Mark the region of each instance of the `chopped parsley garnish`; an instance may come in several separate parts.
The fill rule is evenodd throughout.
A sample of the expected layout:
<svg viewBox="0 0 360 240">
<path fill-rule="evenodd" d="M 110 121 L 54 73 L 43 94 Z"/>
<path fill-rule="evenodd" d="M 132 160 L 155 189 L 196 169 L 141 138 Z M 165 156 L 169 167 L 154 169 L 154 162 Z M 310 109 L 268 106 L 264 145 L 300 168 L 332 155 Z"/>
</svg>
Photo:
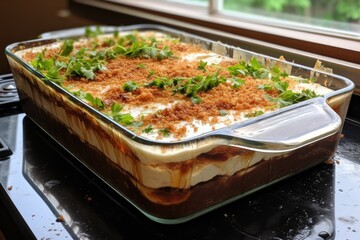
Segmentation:
<svg viewBox="0 0 360 240">
<path fill-rule="evenodd" d="M 261 89 L 267 91 L 271 91 L 273 88 L 273 83 L 269 81 L 270 82 L 268 82 L 265 84 L 258 85 L 258 87 L 256 88 Z"/>
<path fill-rule="evenodd" d="M 232 83 L 233 84 L 232 87 L 237 89 L 238 88 L 244 84 L 245 82 L 245 80 L 243 79 L 238 78 L 234 77 L 236 78 L 231 78 L 226 80 L 230 80 Z"/>
<path fill-rule="evenodd" d="M 113 57 L 120 56 L 120 55 L 132 58 L 152 58 L 156 59 L 160 61 L 166 58 L 173 56 L 173 53 L 168 46 L 163 46 L 162 48 L 158 48 L 158 44 L 156 41 L 149 44 L 146 40 L 140 41 L 136 39 L 131 39 L 130 41 L 124 40 L 119 41 L 121 44 L 118 43 L 115 47 L 107 50 L 107 55 Z M 122 38 L 126 40 L 126 37 Z"/>
<path fill-rule="evenodd" d="M 83 91 L 82 90 L 78 90 L 80 91 L 71 92 L 73 95 L 81 99 L 87 100 L 92 106 L 99 110 L 105 109 L 104 108 L 105 106 L 101 99 L 97 97 L 95 97 L 91 94 Z"/>
<path fill-rule="evenodd" d="M 97 97 L 93 97 L 90 93 L 86 93 L 84 97 L 84 99 L 89 101 L 94 107 L 100 110 L 104 108 L 104 104 L 101 99 Z"/>
<path fill-rule="evenodd" d="M 152 87 L 154 86 L 160 89 L 163 89 L 168 86 L 173 86 L 174 82 L 174 79 L 170 79 L 165 77 L 160 77 L 146 84 L 145 83 L 145 87 Z M 175 81 L 176 83 L 176 80 Z"/>
<path fill-rule="evenodd" d="M 200 97 L 196 96 L 192 96 L 191 98 L 191 102 L 194 104 L 200 104 L 202 101 Z"/>
<path fill-rule="evenodd" d="M 74 40 L 72 39 L 68 39 L 70 40 L 65 40 L 61 47 L 59 55 L 60 54 L 62 56 L 69 56 L 71 52 L 72 52 L 74 47 L 73 48 Z"/>
<path fill-rule="evenodd" d="M 60 70 L 65 66 L 56 60 L 52 59 L 48 59 L 44 58 L 44 51 L 38 54 L 37 54 L 35 58 L 30 62 L 31 64 L 37 71 L 42 72 L 45 77 L 45 80 L 50 80 L 55 82 L 61 85 L 61 84 L 64 79 L 62 75 L 60 74 Z"/>
<path fill-rule="evenodd" d="M 159 133 L 164 137 L 169 137 L 171 132 L 168 128 L 162 128 L 164 129 L 159 129 Z"/>
<path fill-rule="evenodd" d="M 199 92 L 205 92 L 215 87 L 224 82 L 226 82 L 226 78 L 222 76 L 219 76 L 220 69 L 213 74 L 204 76 L 205 75 L 200 75 L 190 78 L 172 78 L 172 79 L 164 77 L 160 77 L 144 85 L 144 87 L 152 87 L 154 86 L 160 89 L 164 89 L 167 87 L 171 87 L 174 94 L 180 93 L 190 98 L 193 104 L 198 104 L 202 101 L 198 95 Z M 241 84 L 241 80 L 234 80 L 234 84 Z"/>
<path fill-rule="evenodd" d="M 286 72 L 282 71 L 279 67 L 275 66 L 270 69 L 269 69 L 264 66 L 254 57 L 252 58 L 251 58 L 249 62 L 242 61 L 239 63 L 235 65 L 231 66 L 227 68 L 228 72 L 233 76 L 251 76 L 258 79 L 266 79 L 270 78 L 274 81 L 280 81 L 280 77 L 287 77 L 288 75 Z"/>
<path fill-rule="evenodd" d="M 270 74 L 270 70 L 265 67 L 261 65 L 257 59 L 253 57 L 249 62 L 242 61 L 239 63 L 235 65 L 228 67 L 227 69 L 232 76 L 239 76 L 237 75 L 246 76 L 253 76 L 254 78 L 263 79 L 269 78 Z"/>
<path fill-rule="evenodd" d="M 149 78 L 155 74 L 155 71 L 154 70 L 150 70 L 147 76 L 147 78 Z"/>
<path fill-rule="evenodd" d="M 122 111 L 123 107 L 122 105 L 117 103 L 113 103 L 111 106 L 111 114 L 113 115 L 117 114 Z"/>
<path fill-rule="evenodd" d="M 268 95 L 265 95 L 266 99 L 277 104 L 281 107 L 283 107 L 291 105 L 297 103 L 313 98 L 320 96 L 318 95 L 313 91 L 309 89 L 305 89 L 300 92 L 294 92 L 290 90 L 287 90 L 278 95 L 278 96 L 274 98 Z"/>
<path fill-rule="evenodd" d="M 86 27 L 85 29 L 85 33 L 84 35 L 89 38 L 93 38 L 99 36 L 97 35 L 103 34 L 103 32 L 100 26 L 96 26 L 94 30 L 89 27 Z"/>
<path fill-rule="evenodd" d="M 142 63 L 140 64 L 138 64 L 137 67 L 139 69 L 145 69 L 146 67 L 146 65 Z"/>
<path fill-rule="evenodd" d="M 265 113 L 261 110 L 257 110 L 246 114 L 245 115 L 246 118 L 250 118 L 262 115 L 263 114 Z"/>
<path fill-rule="evenodd" d="M 163 38 L 159 40 L 152 36 L 139 35 L 135 32 L 121 36 L 116 32 L 112 38 L 96 38 L 101 32 L 100 28 L 93 29 L 87 28 L 85 35 L 89 38 L 93 38 L 81 45 L 75 45 L 75 40 L 70 39 L 63 41 L 59 49 L 44 50 L 40 53 L 30 62 L 34 68 L 44 75 L 45 79 L 61 84 L 68 79 L 75 80 L 82 80 L 106 81 L 106 77 L 115 78 L 112 73 L 103 75 L 96 79 L 96 74 L 109 68 L 119 67 L 119 69 L 128 68 L 124 72 L 135 70 L 142 74 L 136 82 L 129 79 L 121 79 L 123 92 L 134 92 L 131 96 L 141 92 L 136 90 L 140 88 L 157 88 L 168 92 L 159 95 L 163 102 L 164 96 L 180 94 L 186 96 L 191 103 L 175 106 L 186 107 L 190 105 L 195 109 L 202 109 L 200 113 L 203 114 L 203 106 L 194 106 L 193 104 L 201 104 L 204 100 L 206 106 L 210 103 L 208 98 L 201 99 L 204 93 L 225 83 L 225 87 L 221 89 L 223 98 L 233 97 L 232 101 L 240 107 L 233 107 L 225 102 L 214 103 L 214 109 L 211 108 L 211 114 L 224 117 L 214 117 L 223 121 L 229 114 L 242 109 L 241 104 L 249 106 L 245 117 L 249 118 L 264 114 L 263 110 L 250 110 L 262 108 L 256 105 L 259 101 L 255 99 L 245 99 L 241 88 L 244 84 L 244 92 L 253 91 L 253 84 L 258 84 L 258 88 L 267 92 L 265 99 L 274 103 L 270 108 L 282 107 L 318 96 L 311 90 L 304 90 L 300 92 L 295 92 L 288 89 L 292 79 L 296 81 L 296 77 L 291 77 L 278 66 L 268 67 L 261 63 L 258 59 L 254 58 L 247 62 L 241 61 L 234 65 L 225 68 L 220 65 L 213 64 L 209 66 L 207 61 L 199 61 L 197 67 L 195 62 L 194 68 L 190 70 L 202 74 L 197 75 L 181 74 L 181 71 L 177 71 L 171 67 L 167 69 L 169 73 L 164 76 L 157 75 L 162 71 L 157 71 L 155 62 L 170 58 L 174 55 L 169 46 L 164 45 Z M 109 95 L 105 92 L 104 102 L 99 98 L 83 91 L 77 91 L 72 93 L 90 104 L 95 108 L 103 112 L 112 119 L 132 131 L 146 133 L 155 133 L 163 137 L 170 136 L 172 128 L 164 128 L 157 119 L 168 114 L 160 111 L 149 118 L 139 115 L 135 118 L 129 113 L 124 113 L 122 105 L 113 101 L 123 101 L 124 97 L 119 99 L 114 91 Z M 169 107 L 169 116 L 173 110 L 180 114 L 188 114 L 186 119 L 194 117 L 190 111 L 179 111 L 179 108 L 173 109 Z M 116 65 L 119 57 L 119 61 L 127 58 L 133 65 L 124 64 L 124 66 Z M 170 105 L 177 101 L 182 101 L 184 97 L 176 97 L 170 101 Z M 152 89 L 148 93 L 154 96 L 157 92 Z M 269 104 L 260 99 L 265 109 Z M 143 101 L 149 101 L 153 99 L 146 96 Z M 168 61 L 163 61 L 164 66 L 168 68 Z M 300 81 L 310 81 L 305 78 Z M 182 64 L 176 62 L 170 64 Z M 231 93 L 225 93 L 226 89 Z M 218 94 L 216 98 L 221 98 Z"/>
<path fill-rule="evenodd" d="M 274 81 L 281 81 L 280 77 L 284 78 L 288 77 L 288 75 L 285 71 L 281 71 L 281 69 L 277 66 L 275 66 L 271 68 L 271 80 Z"/>
<path fill-rule="evenodd" d="M 95 77 L 95 73 L 96 71 L 105 70 L 107 69 L 105 65 L 106 62 L 101 53 L 102 52 L 94 52 L 90 51 L 90 53 L 86 48 L 82 48 L 67 60 L 67 67 L 65 72 L 65 76 L 72 77 L 83 77 L 89 80 L 93 80 Z"/>
<path fill-rule="evenodd" d="M 200 61 L 198 66 L 197 69 L 199 70 L 203 70 L 201 71 L 206 72 L 207 71 L 206 66 L 207 66 L 207 62 L 203 61 Z"/>
<path fill-rule="evenodd" d="M 205 92 L 213 88 L 226 81 L 226 78 L 222 76 L 219 76 L 219 71 L 221 70 L 217 70 L 214 74 L 205 76 L 201 75 L 196 76 L 192 78 L 188 78 L 183 80 L 179 83 L 177 85 L 173 92 L 175 93 L 173 94 L 180 93 L 192 98 L 197 97 L 198 92 Z"/>
<path fill-rule="evenodd" d="M 112 118 L 115 121 L 123 125 L 132 125 L 134 122 L 134 118 L 130 115 L 132 114 L 127 113 L 123 114 L 121 112 L 123 108 L 122 105 L 121 105 L 117 103 L 113 103 L 111 106 L 111 113 L 109 114 Z"/>
<path fill-rule="evenodd" d="M 173 53 L 168 46 L 165 45 L 160 48 L 158 47 L 159 43 L 152 37 L 146 38 L 142 38 L 136 35 L 130 34 L 116 40 L 114 39 L 108 39 L 104 41 L 111 47 L 96 49 L 99 47 L 99 43 L 94 41 L 90 43 L 92 46 L 91 48 L 83 47 L 79 49 L 74 49 L 74 40 L 70 39 L 63 42 L 57 56 L 53 58 L 45 58 L 44 52 L 38 54 L 31 63 L 38 71 L 44 74 L 46 79 L 49 80 L 54 81 L 60 84 L 65 79 L 75 77 L 82 77 L 89 80 L 94 80 L 96 72 L 106 70 L 106 61 L 122 56 L 133 58 L 153 58 L 159 61 L 173 56 Z M 102 33 L 100 27 L 93 30 L 88 27 L 85 31 L 85 36 L 89 38 L 95 37 Z"/>
<path fill-rule="evenodd" d="M 220 110 L 219 113 L 220 116 L 224 116 L 228 115 L 228 112 L 225 110 Z"/>
<path fill-rule="evenodd" d="M 153 125 L 150 125 L 148 126 L 141 131 L 144 133 L 150 133 L 154 130 L 152 126 Z"/>
<path fill-rule="evenodd" d="M 288 81 L 284 81 L 284 82 L 279 81 L 274 83 L 274 88 L 278 90 L 278 91 L 282 93 L 286 91 L 287 91 L 287 89 L 289 85 Z"/>
<path fill-rule="evenodd" d="M 130 82 L 126 82 L 123 86 L 122 89 L 126 92 L 130 92 L 136 90 L 139 86 L 136 82 L 132 81 L 128 81 Z"/>
</svg>

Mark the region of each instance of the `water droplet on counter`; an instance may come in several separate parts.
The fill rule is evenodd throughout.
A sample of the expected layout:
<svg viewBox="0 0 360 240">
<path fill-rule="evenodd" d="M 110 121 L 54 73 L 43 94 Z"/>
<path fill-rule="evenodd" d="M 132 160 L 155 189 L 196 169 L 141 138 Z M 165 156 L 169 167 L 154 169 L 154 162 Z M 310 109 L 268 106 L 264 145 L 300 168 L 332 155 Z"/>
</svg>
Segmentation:
<svg viewBox="0 0 360 240">
<path fill-rule="evenodd" d="M 51 180 L 47 181 L 44 185 L 50 189 L 56 185 L 60 184 L 61 182 L 58 180 Z"/>
</svg>

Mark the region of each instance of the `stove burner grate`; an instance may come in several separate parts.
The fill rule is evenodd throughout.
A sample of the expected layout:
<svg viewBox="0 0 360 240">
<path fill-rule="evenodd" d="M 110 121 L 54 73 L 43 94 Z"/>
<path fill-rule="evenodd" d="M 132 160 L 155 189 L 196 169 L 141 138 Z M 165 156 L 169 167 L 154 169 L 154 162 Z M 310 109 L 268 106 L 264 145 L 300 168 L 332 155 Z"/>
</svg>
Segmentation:
<svg viewBox="0 0 360 240">
<path fill-rule="evenodd" d="M 10 108 L 18 105 L 19 101 L 19 98 L 14 79 L 12 75 L 13 74 L 7 74 L 3 75 L 0 75 L 0 107 L 1 109 L 6 108 Z"/>
</svg>

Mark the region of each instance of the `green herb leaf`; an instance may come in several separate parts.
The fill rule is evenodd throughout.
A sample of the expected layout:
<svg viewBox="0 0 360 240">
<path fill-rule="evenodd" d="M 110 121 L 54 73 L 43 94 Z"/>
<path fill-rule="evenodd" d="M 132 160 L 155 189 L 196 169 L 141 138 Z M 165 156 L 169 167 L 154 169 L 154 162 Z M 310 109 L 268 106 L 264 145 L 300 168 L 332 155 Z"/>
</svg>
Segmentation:
<svg viewBox="0 0 360 240">
<path fill-rule="evenodd" d="M 202 102 L 201 98 L 197 96 L 192 96 L 191 98 L 191 102 L 194 104 L 198 104 Z"/>
<path fill-rule="evenodd" d="M 220 110 L 219 113 L 220 116 L 224 116 L 228 115 L 228 112 L 225 110 Z"/>
<path fill-rule="evenodd" d="M 189 97 L 193 97 L 197 96 L 198 93 L 202 91 L 207 91 L 213 88 L 226 81 L 226 78 L 222 76 L 219 76 L 219 74 L 220 68 L 219 70 L 214 73 L 215 74 L 204 76 L 201 75 L 191 78 L 183 80 L 175 85 L 179 85 L 173 90 L 174 94 L 178 93 L 179 92 Z"/>
<path fill-rule="evenodd" d="M 84 97 L 84 99 L 88 101 L 96 108 L 100 110 L 104 108 L 104 106 L 105 106 L 100 98 L 96 97 L 95 97 L 91 94 L 90 93 L 86 93 Z"/>
<path fill-rule="evenodd" d="M 248 72 L 246 68 L 246 63 L 244 62 L 240 62 L 242 63 L 235 64 L 237 65 L 229 66 L 227 69 L 230 75 L 235 76 L 241 75 L 243 76 L 247 76 L 248 74 Z"/>
<path fill-rule="evenodd" d="M 51 68 L 46 72 L 44 74 L 46 78 L 47 79 L 48 79 L 60 85 L 61 85 L 64 80 L 61 74 L 60 73 L 59 69 L 56 67 L 52 67 L 54 68 Z"/>
<path fill-rule="evenodd" d="M 205 72 L 207 71 L 206 67 L 208 63 L 204 61 L 200 61 L 198 66 L 197 69 L 199 70 L 203 70 L 201 71 Z"/>
<path fill-rule="evenodd" d="M 84 92 L 85 91 L 79 90 L 77 91 L 70 92 L 75 96 L 78 97 L 87 101 L 94 107 L 100 110 L 102 110 L 105 106 L 101 99 L 97 97 L 94 97 L 92 94 Z"/>
<path fill-rule="evenodd" d="M 94 30 L 92 28 L 91 30 L 91 26 L 90 28 L 89 26 L 85 28 L 85 36 L 89 38 L 93 38 L 99 36 L 97 35 L 103 34 L 103 32 L 100 27 L 101 26 L 96 26 Z"/>
<path fill-rule="evenodd" d="M 243 61 L 235 65 L 228 67 L 227 69 L 232 76 L 236 76 L 240 75 L 245 76 L 254 76 L 252 77 L 257 78 L 264 79 L 269 78 L 270 74 L 270 70 L 260 64 L 258 60 L 254 57 L 252 58 L 251 58 L 249 62 L 245 62 Z"/>
<path fill-rule="evenodd" d="M 112 116 L 115 121 L 123 125 L 132 125 L 132 124 L 134 120 L 134 118 L 130 115 L 132 114 L 127 113 L 125 114 L 117 114 Z"/>
<path fill-rule="evenodd" d="M 123 86 L 122 89 L 126 92 L 130 92 L 136 90 L 139 86 L 136 82 L 132 81 L 128 81 L 130 82 L 126 82 Z"/>
<path fill-rule="evenodd" d="M 143 133 L 150 133 L 154 130 L 153 129 L 152 125 L 147 126 L 145 129 L 142 130 Z"/>
<path fill-rule="evenodd" d="M 271 83 L 268 83 L 259 85 L 258 86 L 257 88 L 260 89 L 267 91 L 270 91 L 274 89 L 273 86 L 273 84 Z"/>
<path fill-rule="evenodd" d="M 53 81 L 60 85 L 61 85 L 64 79 L 64 78 L 61 74 L 60 70 L 65 67 L 66 67 L 66 65 L 52 59 L 45 59 L 44 56 L 44 51 L 38 54 L 37 54 L 35 58 L 30 63 L 36 70 L 40 72 L 45 76 L 44 80 L 48 80 Z"/>
<path fill-rule="evenodd" d="M 163 89 L 167 86 L 172 86 L 173 84 L 173 80 L 170 79 L 165 77 L 160 77 L 146 84 L 145 83 L 145 87 L 150 87 L 155 86 L 159 88 L 159 89 Z"/>
<path fill-rule="evenodd" d="M 111 113 L 109 114 L 112 118 L 115 121 L 123 125 L 127 125 L 125 126 L 131 125 L 135 127 L 137 127 L 141 125 L 143 123 L 139 122 L 135 122 L 133 117 L 128 113 L 122 114 L 121 112 L 123 108 L 123 107 L 121 104 L 117 103 L 113 103 L 111 106 Z"/>
<path fill-rule="evenodd" d="M 258 60 L 254 57 L 253 56 L 250 60 L 249 65 L 250 66 L 255 70 L 258 70 L 264 67 L 258 62 Z"/>
<path fill-rule="evenodd" d="M 280 81 L 278 81 L 274 83 L 274 85 L 275 89 L 276 89 L 280 92 L 282 93 L 287 91 L 287 89 L 289 85 L 290 84 L 286 81 L 282 82 Z"/>
<path fill-rule="evenodd" d="M 227 80 L 231 80 L 233 83 L 232 87 L 236 89 L 238 88 L 245 83 L 245 80 L 244 79 L 236 78 L 232 78 Z"/>
<path fill-rule="evenodd" d="M 168 128 L 162 128 L 164 129 L 159 129 L 159 133 L 161 133 L 161 135 L 165 137 L 169 137 L 171 132 L 170 131 Z"/>
<path fill-rule="evenodd" d="M 261 110 L 256 110 L 256 111 L 249 113 L 245 114 L 246 119 L 247 118 L 250 118 L 262 115 L 263 114 L 265 113 Z"/>
<path fill-rule="evenodd" d="M 41 71 L 46 71 L 53 67 L 54 65 L 54 61 L 51 59 L 45 59 L 44 56 L 44 52 L 40 52 L 42 53 L 38 53 L 34 59 L 34 60 L 31 61 L 31 64 L 36 70 Z"/>
<path fill-rule="evenodd" d="M 93 69 L 89 68 L 91 69 L 88 69 L 84 67 L 80 67 L 80 72 L 78 72 L 82 74 L 80 75 L 82 75 L 87 79 L 94 79 L 95 75 Z"/>
<path fill-rule="evenodd" d="M 164 46 L 161 50 L 159 50 L 156 56 L 157 60 L 161 61 L 166 58 L 170 58 L 173 54 L 173 53 L 169 48 L 168 46 Z"/>
<path fill-rule="evenodd" d="M 107 60 L 116 58 L 120 56 L 133 57 L 153 58 L 160 60 L 171 57 L 173 54 L 168 45 L 159 48 L 155 38 L 152 37 L 144 38 L 139 37 L 135 34 L 128 34 L 128 35 L 114 39 L 109 39 L 105 40 L 106 44 L 111 47 L 105 49 L 95 50 L 100 44 L 96 41 L 91 42 L 92 46 L 92 49 L 88 49 L 84 47 L 75 51 L 74 46 L 74 40 L 69 39 L 64 41 L 60 50 L 59 53 L 60 58 L 56 61 L 52 59 L 45 59 L 44 53 L 38 55 L 30 62 L 36 69 L 45 75 L 48 80 L 52 80 L 61 83 L 65 78 L 82 77 L 92 81 L 96 76 L 96 72 L 105 70 L 107 69 L 105 65 Z M 99 26 L 94 29 L 87 27 L 85 30 L 85 36 L 91 38 L 103 33 Z M 148 77 L 152 76 L 152 72 L 150 72 Z"/>
<path fill-rule="evenodd" d="M 62 56 L 69 56 L 71 52 L 72 52 L 74 47 L 73 48 L 74 40 L 70 39 L 71 40 L 66 40 L 64 41 L 60 50 L 60 53 L 58 53 Z"/>
<path fill-rule="evenodd" d="M 281 70 L 278 66 L 275 66 L 271 68 L 271 79 L 274 81 L 281 81 L 280 77 L 283 77 L 284 78 L 288 76 L 288 74 L 286 72 L 282 71 Z"/>
<path fill-rule="evenodd" d="M 155 74 L 155 71 L 154 70 L 150 70 L 147 76 L 147 78 L 149 78 Z"/>
<path fill-rule="evenodd" d="M 114 38 L 118 38 L 119 36 L 119 31 L 117 30 L 115 30 L 113 34 Z"/>
<path fill-rule="evenodd" d="M 280 107 L 284 107 L 310 99 L 320 96 L 321 95 L 317 95 L 314 91 L 307 89 L 305 90 L 300 91 L 302 92 L 294 92 L 290 90 L 287 90 L 281 93 L 278 97 L 274 98 L 268 95 L 265 95 L 265 98 L 272 102 L 273 102 L 277 103 Z"/>
<path fill-rule="evenodd" d="M 112 115 L 114 115 L 120 113 L 122 111 L 123 107 L 121 104 L 117 103 L 113 103 L 111 106 L 111 111 Z"/>
<path fill-rule="evenodd" d="M 146 65 L 142 63 L 140 64 L 138 64 L 137 67 L 139 69 L 145 69 L 146 67 Z"/>
</svg>

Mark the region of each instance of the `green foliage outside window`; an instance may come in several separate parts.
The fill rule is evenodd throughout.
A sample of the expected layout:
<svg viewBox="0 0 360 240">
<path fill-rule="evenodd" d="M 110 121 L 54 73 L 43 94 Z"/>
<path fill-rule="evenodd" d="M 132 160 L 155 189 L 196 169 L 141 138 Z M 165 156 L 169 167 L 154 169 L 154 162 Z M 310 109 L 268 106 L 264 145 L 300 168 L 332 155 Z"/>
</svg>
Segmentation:
<svg viewBox="0 0 360 240">
<path fill-rule="evenodd" d="M 324 20 L 329 20 L 343 22 L 360 23 L 360 0 L 286 0 L 224 0 L 224 9 L 245 12 L 251 12 L 255 9 L 272 13 L 285 13 L 298 15 L 306 17 L 316 18 Z"/>
</svg>

